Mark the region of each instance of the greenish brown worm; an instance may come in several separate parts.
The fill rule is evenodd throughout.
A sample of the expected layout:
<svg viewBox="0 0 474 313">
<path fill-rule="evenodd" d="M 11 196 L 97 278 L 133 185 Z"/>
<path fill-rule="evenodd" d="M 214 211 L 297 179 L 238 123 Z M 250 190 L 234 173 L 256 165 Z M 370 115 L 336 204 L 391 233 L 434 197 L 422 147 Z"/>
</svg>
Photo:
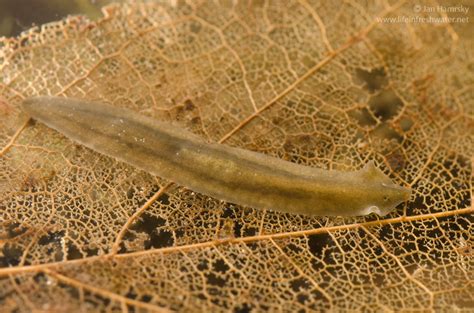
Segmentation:
<svg viewBox="0 0 474 313">
<path fill-rule="evenodd" d="M 270 209 L 288 213 L 325 216 L 354 216 L 372 214 L 385 215 L 391 212 L 400 203 L 410 198 L 411 190 L 395 184 L 375 166 L 373 162 L 368 162 L 362 169 L 350 172 L 320 169 L 296 164 L 266 155 L 221 144 L 206 142 L 196 135 L 168 123 L 158 121 L 129 110 L 114 107 L 106 104 L 71 98 L 42 96 L 27 99 L 22 103 L 23 108 L 30 116 L 65 135 L 74 141 L 101 153 L 115 158 L 150 173 L 172 181 L 200 193 L 233 203 L 261 209 Z"/>
</svg>

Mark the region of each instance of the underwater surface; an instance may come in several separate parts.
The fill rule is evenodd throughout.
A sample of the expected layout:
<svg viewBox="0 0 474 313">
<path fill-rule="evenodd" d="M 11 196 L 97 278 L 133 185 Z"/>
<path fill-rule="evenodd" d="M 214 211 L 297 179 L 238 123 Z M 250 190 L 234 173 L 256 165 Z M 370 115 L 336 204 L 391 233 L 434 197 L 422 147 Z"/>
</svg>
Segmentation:
<svg viewBox="0 0 474 313">
<path fill-rule="evenodd" d="M 70 0 L 66 1 L 62 0 L 4 0 L 0 2 L 0 36 L 12 37 L 18 35 L 23 31 L 28 29 L 36 25 L 41 25 L 48 22 L 59 20 L 68 15 L 84 14 L 90 18 L 95 19 L 101 16 L 101 7 L 115 1 L 109 0 Z"/>
</svg>

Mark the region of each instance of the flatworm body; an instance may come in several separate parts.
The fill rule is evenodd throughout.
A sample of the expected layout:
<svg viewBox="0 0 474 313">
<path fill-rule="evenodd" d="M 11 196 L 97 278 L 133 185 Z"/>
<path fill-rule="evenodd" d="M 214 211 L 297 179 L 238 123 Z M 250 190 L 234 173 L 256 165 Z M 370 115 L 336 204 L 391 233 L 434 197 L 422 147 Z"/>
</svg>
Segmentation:
<svg viewBox="0 0 474 313">
<path fill-rule="evenodd" d="M 37 97 L 26 99 L 23 103 L 23 109 L 35 119 L 60 132 L 77 142 L 99 152 L 125 162 L 150 173 L 175 182 L 192 190 L 223 200 L 260 209 L 269 209 L 290 213 L 326 216 L 354 216 L 375 213 L 382 215 L 389 213 L 400 203 L 410 198 L 411 190 L 400 186 L 396 185 L 371 162 L 367 163 L 364 168 L 354 172 L 331 171 L 300 165 L 262 154 L 225 145 L 206 142 L 196 135 L 168 123 L 160 122 L 129 110 L 117 108 L 106 104 L 71 98 L 55 97 Z"/>
</svg>

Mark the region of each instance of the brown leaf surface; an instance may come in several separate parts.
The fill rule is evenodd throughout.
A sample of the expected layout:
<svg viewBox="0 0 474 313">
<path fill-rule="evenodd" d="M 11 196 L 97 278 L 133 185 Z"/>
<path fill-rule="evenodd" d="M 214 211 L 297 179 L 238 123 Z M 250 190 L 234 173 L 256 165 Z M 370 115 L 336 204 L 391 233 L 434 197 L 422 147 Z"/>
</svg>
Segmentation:
<svg viewBox="0 0 474 313">
<path fill-rule="evenodd" d="M 410 3 L 314 2 L 303 0 L 295 2 L 262 1 L 165 3 L 150 2 L 108 7 L 104 18 L 94 23 L 78 16 L 33 29 L 17 38 L 0 41 L 0 194 L 1 232 L 0 307 L 12 312 L 123 311 L 236 311 L 359 310 L 465 310 L 474 308 L 474 287 L 472 183 L 474 91 L 472 13 L 420 12 Z M 56 95 L 97 99 L 180 125 L 212 141 L 218 141 L 315 167 L 346 170 L 358 169 L 370 159 L 400 185 L 412 186 L 414 193 L 411 201 L 386 218 L 314 218 L 239 207 L 186 190 L 94 152 L 37 123 L 28 124 L 18 105 L 22 99 L 36 95 Z M 378 18 L 399 16 L 470 17 L 468 23 L 391 23 Z M 421 7 L 438 5 L 427 1 Z"/>
</svg>

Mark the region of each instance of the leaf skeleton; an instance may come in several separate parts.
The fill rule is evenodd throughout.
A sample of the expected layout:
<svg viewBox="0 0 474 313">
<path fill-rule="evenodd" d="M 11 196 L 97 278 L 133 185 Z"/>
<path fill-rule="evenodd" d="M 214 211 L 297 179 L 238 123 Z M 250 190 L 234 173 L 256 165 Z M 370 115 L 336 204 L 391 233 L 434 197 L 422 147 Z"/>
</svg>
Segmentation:
<svg viewBox="0 0 474 313">
<path fill-rule="evenodd" d="M 350 171 L 325 170 L 297 164 L 263 154 L 217 143 L 208 143 L 197 135 L 168 123 L 155 120 L 132 111 L 97 102 L 72 98 L 41 96 L 25 99 L 21 106 L 30 116 L 65 135 L 74 141 L 98 152 L 115 158 L 150 173 L 172 181 L 191 190 L 222 200 L 260 209 L 270 209 L 287 213 L 324 216 L 358 216 L 373 213 L 383 216 L 393 211 L 397 205 L 410 199 L 411 189 L 397 185 L 370 161 L 360 170 Z"/>
</svg>

